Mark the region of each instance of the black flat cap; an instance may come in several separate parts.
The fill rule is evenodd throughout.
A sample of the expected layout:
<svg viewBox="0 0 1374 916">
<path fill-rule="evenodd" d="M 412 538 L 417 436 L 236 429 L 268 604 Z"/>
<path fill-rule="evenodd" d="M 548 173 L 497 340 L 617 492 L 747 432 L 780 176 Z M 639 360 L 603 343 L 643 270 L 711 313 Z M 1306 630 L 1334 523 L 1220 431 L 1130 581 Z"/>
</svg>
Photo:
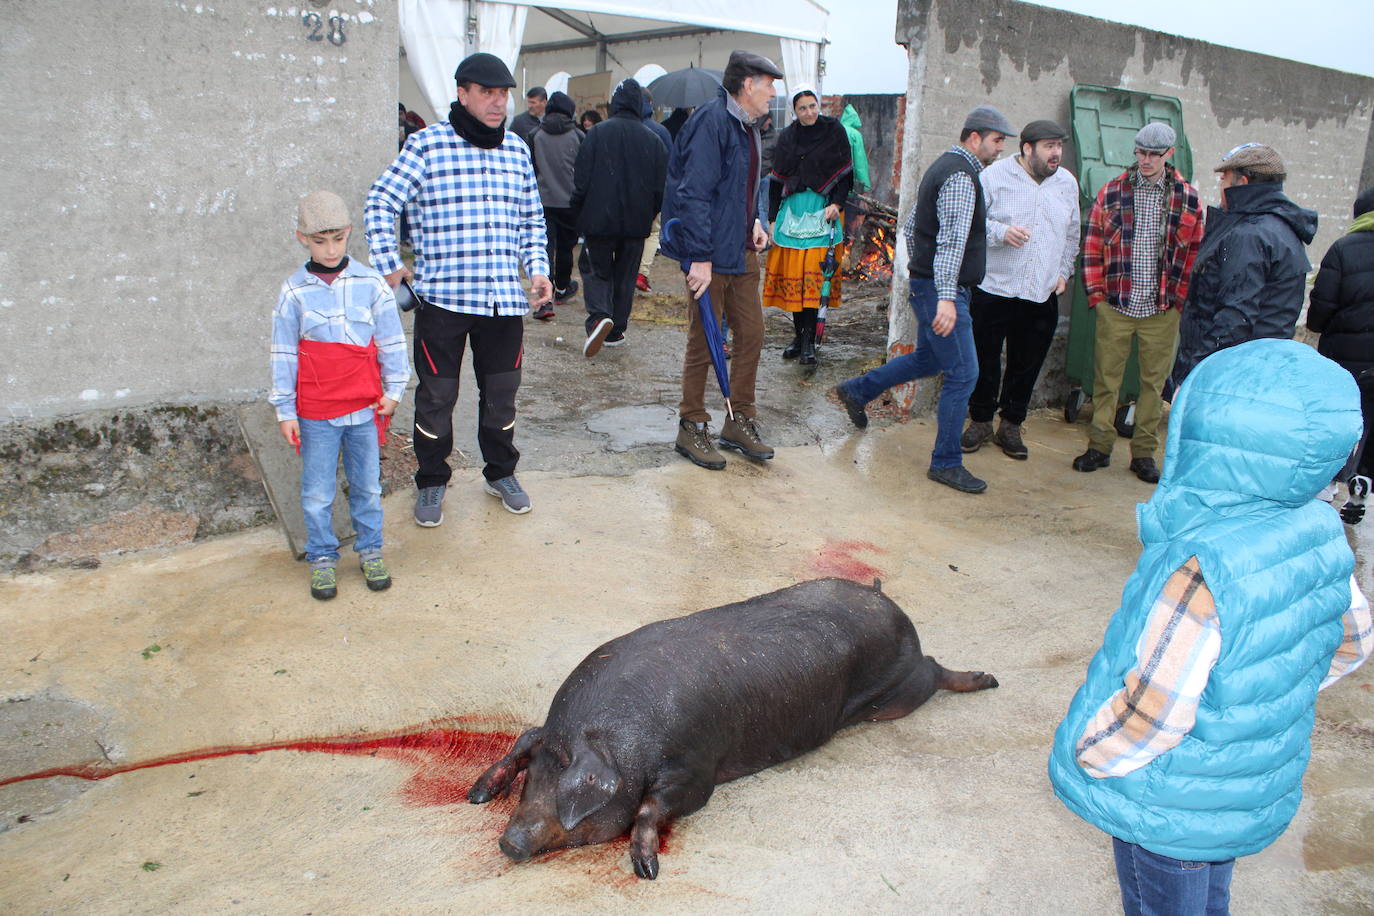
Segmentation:
<svg viewBox="0 0 1374 916">
<path fill-rule="evenodd" d="M 1031 122 L 1024 127 L 1019 136 L 1020 141 L 1033 143 L 1043 140 L 1057 139 L 1062 140 L 1067 138 L 1068 134 L 1058 123 L 1051 120 L 1037 120 Z"/>
<path fill-rule="evenodd" d="M 727 68 L 744 68 L 771 76 L 778 79 L 785 78 L 783 72 L 770 60 L 764 56 L 743 50 L 733 50 L 728 60 Z"/>
<path fill-rule="evenodd" d="M 511 88 L 517 85 L 515 80 L 507 66 L 501 59 L 490 53 L 481 52 L 470 55 L 458 65 L 454 75 L 456 82 L 461 83 L 471 82 L 489 88 Z"/>
</svg>

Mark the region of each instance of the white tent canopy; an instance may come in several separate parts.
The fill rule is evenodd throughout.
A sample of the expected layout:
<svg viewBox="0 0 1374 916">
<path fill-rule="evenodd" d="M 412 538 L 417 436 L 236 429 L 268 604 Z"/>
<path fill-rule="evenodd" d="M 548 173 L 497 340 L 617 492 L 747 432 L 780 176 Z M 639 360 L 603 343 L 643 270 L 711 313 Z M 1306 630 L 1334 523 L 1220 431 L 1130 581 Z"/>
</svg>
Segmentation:
<svg viewBox="0 0 1374 916">
<path fill-rule="evenodd" d="M 629 0 L 563 0 L 556 9 L 533 0 L 399 0 L 400 24 L 404 53 L 419 91 L 437 115 L 444 116 L 455 96 L 453 73 L 459 59 L 480 49 L 498 55 L 510 66 L 518 82 L 517 91 L 545 83 L 559 73 L 580 74 L 609 71 L 618 80 L 653 65 L 671 70 L 691 65 L 722 69 L 730 50 L 740 46 L 769 56 L 784 69 L 787 85 L 818 84 L 829 11 L 814 0 L 756 0 L 746 5 L 734 0 L 658 0 L 651 4 Z"/>
</svg>

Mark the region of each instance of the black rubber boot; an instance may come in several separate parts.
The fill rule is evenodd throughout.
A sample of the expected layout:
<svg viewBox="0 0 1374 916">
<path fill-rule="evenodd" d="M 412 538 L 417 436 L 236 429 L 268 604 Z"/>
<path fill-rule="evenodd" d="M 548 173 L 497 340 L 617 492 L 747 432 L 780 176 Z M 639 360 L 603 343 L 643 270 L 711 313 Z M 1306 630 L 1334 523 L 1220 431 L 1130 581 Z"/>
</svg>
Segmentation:
<svg viewBox="0 0 1374 916">
<path fill-rule="evenodd" d="M 795 335 L 793 340 L 782 352 L 782 357 L 789 360 L 798 358 L 802 351 L 802 332 L 798 331 Z"/>
<path fill-rule="evenodd" d="M 802 332 L 801 339 L 801 347 L 799 361 L 799 365 L 815 365 L 817 362 L 817 357 L 815 343 L 815 333 L 814 328 Z"/>
</svg>

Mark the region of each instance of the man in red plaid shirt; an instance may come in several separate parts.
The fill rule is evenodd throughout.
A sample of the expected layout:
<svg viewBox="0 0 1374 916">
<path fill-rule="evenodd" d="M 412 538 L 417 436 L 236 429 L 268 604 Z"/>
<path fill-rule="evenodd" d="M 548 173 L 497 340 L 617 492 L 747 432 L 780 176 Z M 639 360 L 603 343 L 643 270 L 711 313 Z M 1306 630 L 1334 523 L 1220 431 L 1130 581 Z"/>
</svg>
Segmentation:
<svg viewBox="0 0 1374 916">
<path fill-rule="evenodd" d="M 1150 123 L 1135 136 L 1136 164 L 1102 187 L 1093 206 L 1084 243 L 1083 274 L 1089 304 L 1096 312 L 1093 389 L 1094 407 L 1086 452 L 1073 460 L 1073 469 L 1087 473 L 1108 466 L 1117 435 L 1113 423 L 1121 384 L 1133 339 L 1138 345 L 1140 381 L 1129 469 L 1148 484 L 1160 480 L 1155 458 L 1159 445 L 1158 427 L 1162 414 L 1162 388 L 1172 367 L 1178 340 L 1179 318 L 1204 226 L 1198 192 L 1167 160 L 1174 154 L 1175 131 L 1165 123 Z"/>
</svg>

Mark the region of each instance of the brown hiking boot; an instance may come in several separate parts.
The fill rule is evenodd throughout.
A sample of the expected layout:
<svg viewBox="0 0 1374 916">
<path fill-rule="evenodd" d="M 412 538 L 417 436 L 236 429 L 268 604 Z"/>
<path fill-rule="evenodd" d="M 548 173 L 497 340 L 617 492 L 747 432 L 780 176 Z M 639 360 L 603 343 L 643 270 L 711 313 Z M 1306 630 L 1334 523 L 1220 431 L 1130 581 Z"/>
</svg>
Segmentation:
<svg viewBox="0 0 1374 916">
<path fill-rule="evenodd" d="M 763 442 L 759 435 L 755 419 L 736 414 L 725 422 L 719 437 L 720 444 L 725 447 L 737 450 L 749 457 L 757 459 L 770 459 L 774 457 L 774 450 Z"/>
<path fill-rule="evenodd" d="M 711 442 L 709 431 L 706 423 L 697 423 L 687 419 L 681 419 L 674 450 L 699 466 L 713 470 L 724 469 L 726 462 Z"/>
<path fill-rule="evenodd" d="M 976 421 L 970 420 L 960 439 L 961 450 L 965 453 L 975 452 L 987 441 L 993 437 L 993 424 L 989 421 Z"/>
<path fill-rule="evenodd" d="M 1010 423 L 1002 419 L 993 438 L 994 443 L 1002 448 L 1003 452 L 1009 457 L 1019 460 L 1026 460 L 1028 456 L 1028 450 L 1022 441 L 1021 425 Z"/>
</svg>

